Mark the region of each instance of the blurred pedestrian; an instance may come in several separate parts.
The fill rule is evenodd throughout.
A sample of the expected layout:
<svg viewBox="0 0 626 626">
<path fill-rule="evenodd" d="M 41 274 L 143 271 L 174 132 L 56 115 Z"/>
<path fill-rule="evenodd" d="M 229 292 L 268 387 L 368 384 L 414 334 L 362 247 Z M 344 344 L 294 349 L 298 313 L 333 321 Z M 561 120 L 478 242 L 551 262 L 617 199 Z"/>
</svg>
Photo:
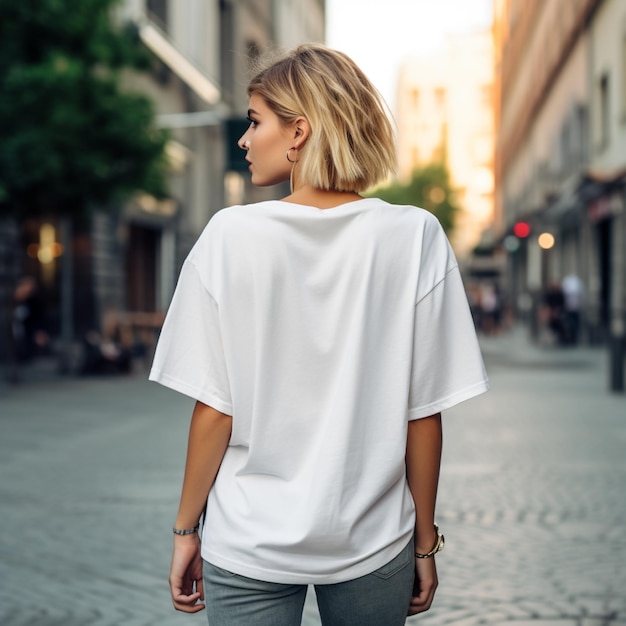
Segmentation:
<svg viewBox="0 0 626 626">
<path fill-rule="evenodd" d="M 581 312 L 583 300 L 583 285 L 581 280 L 576 274 L 569 274 L 564 277 L 561 286 L 564 299 L 564 343 L 567 345 L 577 345 L 579 340 L 581 317 Z"/>
<path fill-rule="evenodd" d="M 197 399 L 191 422 L 184 481 L 175 529 L 170 585 L 175 608 L 194 613 L 206 605 L 210 626 L 300 624 L 307 586 L 314 583 L 323 624 L 395 625 L 430 607 L 438 583 L 434 556 L 443 546 L 443 537 L 434 523 L 441 450 L 441 411 L 488 389 L 486 377 L 457 263 L 442 229 L 433 214 L 414 207 L 397 206 L 358 194 L 386 177 L 395 164 L 393 134 L 381 98 L 357 66 L 345 55 L 318 45 L 303 45 L 259 73 L 248 86 L 250 126 L 240 140 L 255 185 L 265 186 L 291 180 L 291 193 L 285 199 L 227 208 L 213 217 L 187 258 L 159 340 L 150 378 Z M 200 543 L 199 520 L 206 503 L 206 514 Z"/>
<path fill-rule="evenodd" d="M 482 326 L 480 296 L 480 285 L 476 283 L 471 283 L 466 286 L 466 293 L 471 314 L 473 319 L 474 325 L 477 330 L 480 330 Z"/>
<path fill-rule="evenodd" d="M 502 304 L 499 290 L 496 284 L 492 283 L 483 283 L 480 288 L 480 308 L 481 330 L 487 335 L 494 335 L 499 331 L 501 323 L 502 313 Z"/>
<path fill-rule="evenodd" d="M 46 348 L 49 338 L 46 323 L 45 305 L 36 279 L 30 275 L 25 275 L 18 280 L 14 293 L 14 301 L 12 321 L 12 333 L 15 357 L 18 363 L 25 363 L 30 361 Z"/>
<path fill-rule="evenodd" d="M 552 280 L 549 284 L 544 295 L 543 301 L 544 309 L 544 322 L 558 344 L 564 345 L 564 295 L 560 283 Z"/>
</svg>

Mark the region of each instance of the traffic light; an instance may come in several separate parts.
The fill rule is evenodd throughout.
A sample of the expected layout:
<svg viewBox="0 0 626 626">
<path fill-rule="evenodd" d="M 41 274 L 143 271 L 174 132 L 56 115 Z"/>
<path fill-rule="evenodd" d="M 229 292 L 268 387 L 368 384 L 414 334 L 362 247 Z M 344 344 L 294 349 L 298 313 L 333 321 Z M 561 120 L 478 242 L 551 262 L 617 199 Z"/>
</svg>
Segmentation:
<svg viewBox="0 0 626 626">
<path fill-rule="evenodd" d="M 531 227 L 528 223 L 523 221 L 519 221 L 514 224 L 513 229 L 513 234 L 520 239 L 526 238 L 530 235 Z"/>
</svg>

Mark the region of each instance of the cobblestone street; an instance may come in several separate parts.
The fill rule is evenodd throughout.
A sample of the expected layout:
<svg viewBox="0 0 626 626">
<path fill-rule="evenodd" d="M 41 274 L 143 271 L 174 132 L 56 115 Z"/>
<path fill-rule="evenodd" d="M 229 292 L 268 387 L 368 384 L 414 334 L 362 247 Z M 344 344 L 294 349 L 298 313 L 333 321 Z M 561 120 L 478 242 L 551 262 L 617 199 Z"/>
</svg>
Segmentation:
<svg viewBox="0 0 626 626">
<path fill-rule="evenodd" d="M 437 519 L 446 536 L 446 549 L 437 558 L 441 584 L 433 609 L 422 617 L 409 619 L 407 624 L 470 626 L 626 626 L 626 396 L 607 393 L 606 356 L 603 350 L 583 348 L 568 351 L 530 347 L 521 332 L 482 340 L 493 391 L 448 412 L 444 417 L 444 456 Z M 65 379 L 46 372 L 30 376 L 18 387 L 0 386 L 0 622 L 4 626 L 163 626 L 207 624 L 205 615 L 179 615 L 171 609 L 167 584 L 171 538 L 192 401 L 144 380 L 146 375 L 106 379 Z M 313 595 L 308 598 L 303 625 L 319 625 Z"/>
</svg>

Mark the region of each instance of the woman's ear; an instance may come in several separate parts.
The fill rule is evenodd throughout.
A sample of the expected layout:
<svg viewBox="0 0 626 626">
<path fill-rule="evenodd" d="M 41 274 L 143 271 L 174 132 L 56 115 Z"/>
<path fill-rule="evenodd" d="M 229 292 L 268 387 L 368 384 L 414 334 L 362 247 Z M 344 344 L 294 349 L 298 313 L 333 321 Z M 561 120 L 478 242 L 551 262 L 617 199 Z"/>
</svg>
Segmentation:
<svg viewBox="0 0 626 626">
<path fill-rule="evenodd" d="M 307 140 L 310 134 L 310 126 L 308 121 L 305 117 L 301 116 L 295 120 L 294 125 L 294 148 L 299 149 L 303 147 Z"/>
</svg>

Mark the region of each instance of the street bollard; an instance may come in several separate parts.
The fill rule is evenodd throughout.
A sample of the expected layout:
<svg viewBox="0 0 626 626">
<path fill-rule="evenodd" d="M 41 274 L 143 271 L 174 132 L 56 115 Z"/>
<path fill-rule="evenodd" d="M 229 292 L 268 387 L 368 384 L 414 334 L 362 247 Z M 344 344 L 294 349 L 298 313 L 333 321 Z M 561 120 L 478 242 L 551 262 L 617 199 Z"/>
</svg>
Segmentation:
<svg viewBox="0 0 626 626">
<path fill-rule="evenodd" d="M 609 340 L 609 353 L 610 391 L 615 392 L 624 392 L 624 362 L 626 358 L 626 338 L 622 335 L 616 335 L 612 334 Z"/>
</svg>

